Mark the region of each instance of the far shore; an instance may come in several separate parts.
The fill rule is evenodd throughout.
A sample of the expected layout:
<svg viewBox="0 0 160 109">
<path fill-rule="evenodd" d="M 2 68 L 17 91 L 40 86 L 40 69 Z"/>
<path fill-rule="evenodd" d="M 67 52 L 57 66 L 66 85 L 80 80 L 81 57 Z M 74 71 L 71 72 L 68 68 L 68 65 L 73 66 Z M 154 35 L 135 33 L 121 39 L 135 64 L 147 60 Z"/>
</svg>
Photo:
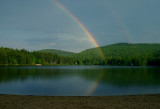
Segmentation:
<svg viewBox="0 0 160 109">
<path fill-rule="evenodd" d="M 62 64 L 0 64 L 0 66 L 124 66 L 125 68 L 125 65 L 88 65 L 90 64 L 86 65 L 80 65 L 74 64 L 76 65 Z M 130 65 L 129 67 L 160 67 L 160 66 L 134 66 Z"/>
<path fill-rule="evenodd" d="M 0 109 L 160 109 L 160 94 L 142 95 L 136 95 L 116 96 L 34 96 L 14 95 L 2 95 L 1 93 L 0 98 Z"/>
<path fill-rule="evenodd" d="M 44 64 L 0 64 L 0 66 L 59 66 L 59 64 L 50 64 L 52 65 Z"/>
</svg>

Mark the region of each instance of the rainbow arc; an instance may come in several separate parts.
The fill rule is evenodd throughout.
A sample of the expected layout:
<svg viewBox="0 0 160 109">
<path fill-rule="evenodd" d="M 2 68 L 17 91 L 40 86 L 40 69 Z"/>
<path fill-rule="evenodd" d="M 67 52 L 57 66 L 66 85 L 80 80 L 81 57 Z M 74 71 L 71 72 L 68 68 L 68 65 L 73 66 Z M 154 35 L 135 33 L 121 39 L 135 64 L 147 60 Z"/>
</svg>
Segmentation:
<svg viewBox="0 0 160 109">
<path fill-rule="evenodd" d="M 73 18 L 73 21 L 77 23 L 79 26 L 85 33 L 91 41 L 94 46 L 97 47 L 97 48 L 100 53 L 100 54 L 105 61 L 105 56 L 103 52 L 100 47 L 100 46 L 94 37 L 91 33 L 84 25 L 78 18 L 71 13 L 68 9 L 58 2 L 59 1 L 54 0 L 54 1 L 60 9 L 62 9 L 72 20 Z"/>
<path fill-rule="evenodd" d="M 78 24 L 76 25 L 80 25 L 79 26 L 84 32 L 91 41 L 94 46 L 97 47 L 98 50 L 104 61 L 106 58 L 101 48 L 100 47 L 100 46 L 94 37 L 91 33 L 79 19 L 73 14 L 64 6 L 56 0 L 53 0 L 60 9 L 65 13 L 76 23 Z M 129 43 L 132 43 L 133 42 L 131 38 L 131 36 L 120 19 L 114 11 L 109 5 L 108 2 L 106 5 L 108 9 L 108 11 L 109 9 L 112 15 L 115 19 L 119 25 L 120 25 L 123 30 L 126 37 Z M 92 85 L 90 90 L 88 91 L 87 96 L 91 96 L 94 92 L 98 86 L 102 78 L 103 78 L 104 72 L 102 72 L 99 77 L 98 77 L 96 82 Z"/>
</svg>

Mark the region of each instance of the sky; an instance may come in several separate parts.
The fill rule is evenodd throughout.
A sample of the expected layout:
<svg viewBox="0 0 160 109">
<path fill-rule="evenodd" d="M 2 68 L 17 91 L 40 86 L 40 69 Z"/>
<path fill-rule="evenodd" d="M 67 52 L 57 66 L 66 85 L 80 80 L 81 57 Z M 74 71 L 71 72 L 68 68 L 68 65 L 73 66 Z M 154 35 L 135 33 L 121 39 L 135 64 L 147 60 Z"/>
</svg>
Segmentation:
<svg viewBox="0 0 160 109">
<path fill-rule="evenodd" d="M 16 48 L 21 49 L 23 48 L 31 51 L 35 50 L 48 49 L 56 49 L 74 52 L 80 52 L 83 50 L 95 47 L 95 45 L 85 32 L 76 21 L 74 21 L 72 17 L 59 7 L 54 0 L 0 0 L 0 46 L 12 48 Z M 160 43 L 160 13 L 159 15 L 160 6 L 159 8 L 160 0 L 57 0 L 58 3 L 62 5 L 83 24 L 92 35 L 99 45 L 102 46 L 118 43 Z"/>
</svg>

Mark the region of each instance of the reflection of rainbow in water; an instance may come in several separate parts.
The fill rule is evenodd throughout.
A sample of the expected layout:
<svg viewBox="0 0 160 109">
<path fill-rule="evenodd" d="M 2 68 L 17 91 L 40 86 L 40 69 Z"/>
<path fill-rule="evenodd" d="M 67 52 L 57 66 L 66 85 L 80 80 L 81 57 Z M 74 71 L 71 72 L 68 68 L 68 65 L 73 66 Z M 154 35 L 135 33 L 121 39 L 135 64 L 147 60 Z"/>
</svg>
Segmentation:
<svg viewBox="0 0 160 109">
<path fill-rule="evenodd" d="M 105 58 L 105 56 L 101 49 L 99 44 L 98 44 L 96 40 L 86 27 L 81 23 L 79 19 L 74 16 L 70 11 L 61 4 L 55 0 L 54 0 L 58 7 L 62 9 L 65 13 L 73 19 L 73 21 L 75 21 L 79 26 L 86 34 L 92 42 L 94 46 L 98 48 L 99 51 L 103 58 L 104 60 Z"/>
<path fill-rule="evenodd" d="M 110 6 L 108 3 L 103 3 L 106 4 L 107 8 L 108 8 L 109 12 L 111 12 L 112 15 L 117 22 L 123 30 L 126 37 L 128 41 L 128 43 L 133 43 L 131 36 L 123 23 L 112 8 Z M 90 96 L 94 93 L 98 86 L 104 75 L 104 72 L 102 72 L 96 81 L 94 85 L 93 83 L 93 87 L 92 85 L 91 90 L 90 89 L 87 95 Z"/>
<path fill-rule="evenodd" d="M 61 4 L 55 0 L 53 0 L 59 8 L 63 10 L 72 20 L 73 18 L 73 21 L 77 23 L 79 26 L 86 34 L 92 42 L 95 47 L 97 47 L 100 53 L 104 60 L 106 59 L 104 54 L 96 40 L 86 27 L 81 23 L 79 19 L 75 16 L 66 8 Z M 129 43 L 133 43 L 132 38 L 131 40 L 131 36 L 127 30 L 124 25 L 116 14 L 113 10 L 109 5 L 107 2 L 106 6 L 107 4 L 107 7 L 111 13 L 112 15 L 115 19 L 119 25 L 120 25 L 124 32 L 125 36 L 126 36 Z M 91 85 L 91 89 L 88 91 L 87 95 L 90 96 L 92 95 L 98 86 L 100 82 L 104 75 L 104 72 L 102 72 L 95 83 L 94 83 L 92 87 Z"/>
<path fill-rule="evenodd" d="M 91 90 L 89 90 L 89 93 L 88 91 L 87 96 L 90 96 L 94 93 L 102 79 L 104 75 L 104 72 L 101 72 L 98 78 L 95 83 L 91 86 Z"/>
</svg>

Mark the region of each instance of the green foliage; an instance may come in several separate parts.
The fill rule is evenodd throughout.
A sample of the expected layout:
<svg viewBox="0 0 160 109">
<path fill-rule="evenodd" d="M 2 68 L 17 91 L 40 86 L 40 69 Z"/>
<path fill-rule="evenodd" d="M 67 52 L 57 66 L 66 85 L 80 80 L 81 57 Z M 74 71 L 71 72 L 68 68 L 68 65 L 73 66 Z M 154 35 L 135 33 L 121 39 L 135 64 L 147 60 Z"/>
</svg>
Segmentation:
<svg viewBox="0 0 160 109">
<path fill-rule="evenodd" d="M 37 64 L 48 65 L 73 65 L 77 62 L 71 57 L 66 57 L 56 55 L 58 54 L 47 53 L 37 52 L 33 51 L 35 52 L 30 52 L 26 50 L 22 49 L 23 50 L 17 50 L 16 48 L 16 50 L 9 48 L 5 48 L 1 47 L 0 50 L 0 64 L 3 65 L 17 65 L 15 64 L 20 65 L 33 65 Z"/>
<path fill-rule="evenodd" d="M 16 65 L 16 64 L 20 64 L 20 65 L 35 65 L 35 64 L 42 64 L 42 65 L 120 65 L 120 66 L 160 66 L 160 44 L 127 44 L 127 43 L 114 44 L 114 45 L 105 46 L 100 48 L 104 54 L 104 56 L 102 54 L 101 55 L 99 49 L 96 48 L 89 49 L 76 54 L 60 51 L 62 54 L 61 55 L 57 55 L 56 53 L 50 51 L 59 51 L 60 50 L 34 51 L 34 52 L 30 52 L 24 49 L 21 50 L 16 50 L 10 48 L 3 48 L 3 47 L 0 48 L 0 63 L 2 65 Z M 61 56 L 63 54 L 63 55 L 67 55 L 67 56 Z M 67 53 L 69 53 L 68 55 Z"/>
<path fill-rule="evenodd" d="M 98 65 L 96 64 L 105 65 L 117 65 L 132 66 L 130 65 L 139 66 L 156 65 L 160 65 L 160 44 L 136 44 L 118 43 L 120 44 L 115 44 L 102 47 L 100 47 L 105 56 L 106 57 L 102 57 L 99 50 L 96 48 L 89 49 L 81 52 L 82 53 L 71 55 L 76 58 L 77 58 L 82 61 L 82 64 L 87 64 Z"/>
</svg>

